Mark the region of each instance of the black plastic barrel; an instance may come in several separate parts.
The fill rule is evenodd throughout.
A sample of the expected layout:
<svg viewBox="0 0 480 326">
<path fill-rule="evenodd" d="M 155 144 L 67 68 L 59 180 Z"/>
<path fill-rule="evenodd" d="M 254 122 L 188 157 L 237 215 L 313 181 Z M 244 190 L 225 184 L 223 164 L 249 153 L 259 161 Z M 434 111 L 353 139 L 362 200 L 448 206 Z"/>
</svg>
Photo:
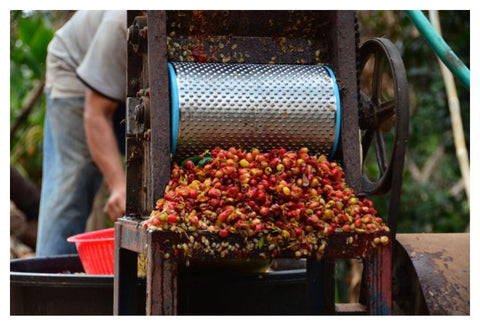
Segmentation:
<svg viewBox="0 0 480 326">
<path fill-rule="evenodd" d="M 211 273 L 191 273 L 185 272 L 179 274 L 178 289 L 179 293 L 178 308 L 179 314 L 188 315 L 301 315 L 306 314 L 306 269 L 297 269 L 295 270 L 275 271 L 264 273 L 258 273 L 236 274 L 215 272 Z"/>
<path fill-rule="evenodd" d="M 306 269 L 287 270 L 264 273 L 246 273 L 238 274 L 211 272 L 207 273 L 193 272 L 187 268 L 179 270 L 178 287 L 178 314 L 185 315 L 301 315 L 306 313 Z M 113 276 L 84 274 L 81 263 L 77 255 L 65 255 L 67 256 L 44 257 L 10 260 L 10 309 L 11 315 L 113 315 Z M 138 306 L 136 310 L 139 315 L 145 314 L 145 296 L 146 290 L 144 278 L 137 278 L 137 291 L 139 295 Z"/>
<path fill-rule="evenodd" d="M 113 315 L 113 276 L 103 275 L 86 275 L 79 259 L 78 255 L 61 255 L 62 256 L 27 258 L 29 259 L 15 259 L 10 261 L 10 315 Z M 145 291 L 145 282 L 139 279 L 139 291 Z"/>
</svg>

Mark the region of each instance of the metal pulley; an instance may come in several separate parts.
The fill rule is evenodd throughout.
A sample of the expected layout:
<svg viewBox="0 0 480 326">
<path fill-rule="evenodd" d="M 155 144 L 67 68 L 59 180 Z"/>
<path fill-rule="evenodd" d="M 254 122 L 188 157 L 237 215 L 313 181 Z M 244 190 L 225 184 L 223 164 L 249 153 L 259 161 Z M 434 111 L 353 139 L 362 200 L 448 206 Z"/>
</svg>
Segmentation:
<svg viewBox="0 0 480 326">
<path fill-rule="evenodd" d="M 360 49 L 360 94 L 359 125 L 362 132 L 361 142 L 362 146 L 362 160 L 365 168 L 365 163 L 369 157 L 369 151 L 373 149 L 378 169 L 376 177 L 364 170 L 362 190 L 366 194 L 381 194 L 387 192 L 391 186 L 395 166 L 401 175 L 407 142 L 409 115 L 408 109 L 409 101 L 406 74 L 401 57 L 396 47 L 386 38 L 373 38 L 364 43 Z"/>
<path fill-rule="evenodd" d="M 380 195 L 390 191 L 390 197 L 388 211 L 388 221 L 393 237 L 396 233 L 396 223 L 399 212 L 402 176 L 408 136 L 409 120 L 409 103 L 407 79 L 405 69 L 399 52 L 392 42 L 384 38 L 374 38 L 365 42 L 360 49 L 360 79 L 359 126 L 361 130 L 362 165 L 363 170 L 362 185 L 362 195 Z M 375 161 L 376 171 L 367 171 L 367 166 L 370 159 Z"/>
</svg>

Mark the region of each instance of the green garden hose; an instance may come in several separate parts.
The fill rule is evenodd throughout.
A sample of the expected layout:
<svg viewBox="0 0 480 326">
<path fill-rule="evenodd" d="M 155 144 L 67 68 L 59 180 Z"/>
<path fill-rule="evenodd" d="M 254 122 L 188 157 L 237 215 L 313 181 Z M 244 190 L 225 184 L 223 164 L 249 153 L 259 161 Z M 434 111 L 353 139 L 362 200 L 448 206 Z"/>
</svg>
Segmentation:
<svg viewBox="0 0 480 326">
<path fill-rule="evenodd" d="M 462 81 L 470 89 L 470 71 L 443 39 L 436 31 L 424 14 L 419 10 L 408 10 L 407 13 L 412 21 L 428 42 L 438 56 L 454 75 Z"/>
</svg>

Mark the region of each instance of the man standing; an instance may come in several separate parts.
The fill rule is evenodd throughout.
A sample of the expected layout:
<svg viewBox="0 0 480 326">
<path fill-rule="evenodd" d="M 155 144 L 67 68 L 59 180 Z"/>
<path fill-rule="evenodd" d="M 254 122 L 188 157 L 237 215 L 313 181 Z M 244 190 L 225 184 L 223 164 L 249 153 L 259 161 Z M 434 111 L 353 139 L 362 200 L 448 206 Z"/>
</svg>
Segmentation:
<svg viewBox="0 0 480 326">
<path fill-rule="evenodd" d="M 46 80 L 47 106 L 45 121 L 43 152 L 43 173 L 36 254 L 42 256 L 76 253 L 75 245 L 66 242 L 66 238 L 72 235 L 84 232 L 87 219 L 90 213 L 94 197 L 104 177 L 110 194 L 104 209 L 105 214 L 113 221 L 125 214 L 126 182 L 120 152 L 125 149 L 118 146 L 117 139 L 124 140 L 124 135 L 115 132 L 119 124 L 112 121 L 118 114 L 117 106 L 126 99 L 126 11 L 78 11 L 55 35 L 48 47 Z"/>
</svg>

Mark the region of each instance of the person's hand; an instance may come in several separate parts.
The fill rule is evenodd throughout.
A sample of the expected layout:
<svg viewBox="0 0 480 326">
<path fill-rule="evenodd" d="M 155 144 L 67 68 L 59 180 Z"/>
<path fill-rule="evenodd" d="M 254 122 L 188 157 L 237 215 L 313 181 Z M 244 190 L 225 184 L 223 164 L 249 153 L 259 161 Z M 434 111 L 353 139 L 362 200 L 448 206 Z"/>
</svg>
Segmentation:
<svg viewBox="0 0 480 326">
<path fill-rule="evenodd" d="M 104 207 L 103 211 L 108 217 L 112 222 L 114 222 L 125 214 L 126 197 L 126 193 L 124 188 L 119 188 L 121 189 L 116 189 L 112 191 Z"/>
<path fill-rule="evenodd" d="M 102 173 L 107 186 L 110 191 L 110 195 L 104 208 L 103 211 L 113 222 L 125 214 L 126 204 L 126 179 L 113 127 L 112 118 L 114 113 L 118 106 L 117 102 L 111 99 L 107 98 L 91 89 L 87 87 L 85 98 L 84 125 L 87 142 L 92 158 Z"/>
</svg>

